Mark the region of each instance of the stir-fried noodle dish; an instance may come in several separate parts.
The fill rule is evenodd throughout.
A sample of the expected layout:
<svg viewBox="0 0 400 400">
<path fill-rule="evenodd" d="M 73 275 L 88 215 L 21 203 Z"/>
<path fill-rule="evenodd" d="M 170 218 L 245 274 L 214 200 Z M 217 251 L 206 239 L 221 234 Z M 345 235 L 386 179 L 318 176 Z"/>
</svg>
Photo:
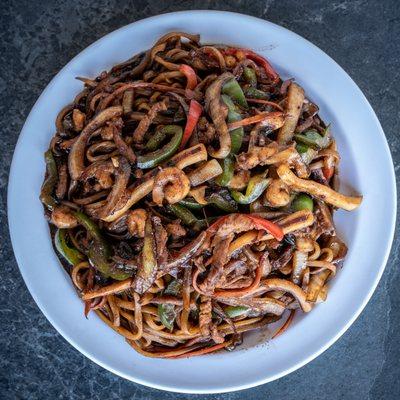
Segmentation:
<svg viewBox="0 0 400 400">
<path fill-rule="evenodd" d="M 201 45 L 199 35 L 173 31 L 160 38 L 151 49 L 139 54 L 92 79 L 79 77 L 85 86 L 72 102 L 60 111 L 56 120 L 56 132 L 45 155 L 47 170 L 40 197 L 43 202 L 57 253 L 84 303 L 85 317 L 92 311 L 117 332 L 140 354 L 151 357 L 178 358 L 206 354 L 222 349 L 232 350 L 241 343 L 246 332 L 262 328 L 281 319 L 281 326 L 272 336 L 280 335 L 289 326 L 296 311 L 307 312 L 327 298 L 329 283 L 344 260 L 347 249 L 336 233 L 332 218 L 334 209 L 354 210 L 361 204 L 362 196 L 345 196 L 337 191 L 339 154 L 329 126 L 320 119 L 318 106 L 305 96 L 304 89 L 292 79 L 283 81 L 269 62 L 252 50 L 219 45 Z"/>
</svg>

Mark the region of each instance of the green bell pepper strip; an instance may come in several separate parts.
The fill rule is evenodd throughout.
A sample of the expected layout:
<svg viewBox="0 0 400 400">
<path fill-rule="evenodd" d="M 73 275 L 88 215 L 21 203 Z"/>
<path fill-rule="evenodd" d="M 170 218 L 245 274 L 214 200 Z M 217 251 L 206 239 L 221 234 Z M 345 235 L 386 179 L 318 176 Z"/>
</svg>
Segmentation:
<svg viewBox="0 0 400 400">
<path fill-rule="evenodd" d="M 215 180 L 218 185 L 223 186 L 227 186 L 232 178 L 234 174 L 234 161 L 233 157 L 230 155 L 224 159 L 220 161 L 220 164 L 223 170 L 223 173 L 216 178 Z"/>
<path fill-rule="evenodd" d="M 244 131 L 243 127 L 240 127 L 231 131 L 230 130 L 231 142 L 231 154 L 224 159 L 219 161 L 222 168 L 223 172 L 217 179 L 216 177 L 216 182 L 221 186 L 227 186 L 232 178 L 234 173 L 234 161 L 233 154 L 237 154 L 240 150 L 242 143 L 244 135 Z M 240 114 L 236 111 L 236 107 L 231 98 L 227 95 L 223 94 L 221 97 L 224 102 L 228 108 L 227 122 L 232 122 L 237 121 L 242 119 Z"/>
<path fill-rule="evenodd" d="M 141 169 L 147 169 L 152 168 L 160 164 L 167 159 L 174 155 L 178 149 L 182 139 L 183 132 L 181 127 L 176 125 L 166 125 L 160 130 L 166 134 L 173 134 L 172 138 L 166 145 L 161 148 L 149 153 L 137 157 L 137 167 Z"/>
<path fill-rule="evenodd" d="M 177 203 L 189 209 L 195 210 L 199 210 L 203 208 L 204 206 L 201 204 L 200 204 L 193 199 L 191 198 L 186 198 L 182 200 Z"/>
<path fill-rule="evenodd" d="M 245 67 L 243 71 L 243 76 L 246 82 L 250 84 L 253 88 L 254 87 L 257 85 L 257 77 L 256 73 L 254 69 L 249 67 Z"/>
<path fill-rule="evenodd" d="M 109 255 L 109 245 L 104 246 L 104 243 L 102 242 L 93 241 L 89 248 L 88 252 L 88 256 L 91 263 L 99 272 L 105 276 L 119 281 L 124 280 L 132 276 L 134 272 L 127 272 L 113 268 L 112 264 L 108 261 Z"/>
<path fill-rule="evenodd" d="M 156 279 L 158 270 L 157 249 L 157 244 L 156 233 L 154 224 L 160 224 L 152 216 L 148 216 L 145 221 L 143 245 L 141 255 L 141 262 L 137 271 L 133 284 L 133 288 L 137 293 L 142 294 L 146 292 L 152 285 Z"/>
<path fill-rule="evenodd" d="M 153 230 L 153 226 L 150 216 L 146 220 L 144 233 L 145 233 L 144 237 L 142 253 L 142 267 L 139 272 L 140 277 L 146 281 L 152 280 L 152 277 L 155 277 L 155 272 L 157 268 L 156 242 L 155 237 Z"/>
<path fill-rule="evenodd" d="M 232 78 L 225 83 L 222 88 L 222 93 L 228 95 L 231 99 L 244 108 L 248 109 L 248 105 L 244 94 L 242 89 L 236 79 Z"/>
<path fill-rule="evenodd" d="M 236 154 L 239 152 L 242 145 L 244 134 L 244 127 L 240 127 L 230 131 L 231 141 L 231 154 Z M 227 120 L 228 122 L 229 123 L 242 120 L 241 115 L 235 112 L 233 112 L 229 111 Z"/>
<path fill-rule="evenodd" d="M 53 196 L 53 193 L 58 181 L 58 175 L 57 166 L 53 155 L 51 149 L 48 149 L 44 154 L 46 165 L 47 176 L 42 186 L 40 196 L 40 201 L 44 204 L 51 212 L 57 204 Z"/>
<path fill-rule="evenodd" d="M 231 153 L 236 154 L 238 153 L 242 145 L 243 138 L 244 134 L 244 127 L 240 127 L 231 131 L 230 130 L 231 142 Z M 240 114 L 236 110 L 236 108 L 231 98 L 226 95 L 221 95 L 222 99 L 228 108 L 228 112 L 227 121 L 229 123 L 241 120 L 242 118 Z"/>
<path fill-rule="evenodd" d="M 253 87 L 249 87 L 243 90 L 247 98 L 252 99 L 256 99 L 269 100 L 270 96 L 269 93 L 262 91 Z"/>
<path fill-rule="evenodd" d="M 228 317 L 233 318 L 240 316 L 248 312 L 249 308 L 244 306 L 228 306 L 223 309 L 223 310 Z"/>
<path fill-rule="evenodd" d="M 296 142 L 318 150 L 318 149 L 322 149 L 327 147 L 330 143 L 330 139 L 328 135 L 323 136 L 319 134 L 316 130 L 310 130 L 306 132 L 300 134 L 296 134 L 295 133 L 294 138 Z"/>
<path fill-rule="evenodd" d="M 166 295 L 177 296 L 179 295 L 182 289 L 182 283 L 181 281 L 177 279 L 173 279 L 167 286 L 163 293 Z"/>
<path fill-rule="evenodd" d="M 68 229 L 58 229 L 55 234 L 54 239 L 55 246 L 57 250 L 63 257 L 68 263 L 74 266 L 84 260 L 85 256 L 78 250 L 68 242 Z"/>
<path fill-rule="evenodd" d="M 146 151 L 152 151 L 157 150 L 165 139 L 166 135 L 165 131 L 161 130 L 157 130 L 149 139 L 144 147 Z"/>
<path fill-rule="evenodd" d="M 234 213 L 238 211 L 238 207 L 236 203 L 230 196 L 228 191 L 225 192 L 227 193 L 213 193 L 209 196 L 206 199 L 208 203 L 209 204 L 213 205 L 219 209 L 228 213 Z"/>
<path fill-rule="evenodd" d="M 296 149 L 300 155 L 304 163 L 307 164 L 307 165 L 311 163 L 317 152 L 317 151 L 312 148 L 307 146 L 304 144 L 299 143 L 299 144 L 296 145 Z"/>
<path fill-rule="evenodd" d="M 205 198 L 209 205 L 212 205 L 219 209 L 228 213 L 232 213 L 237 212 L 238 208 L 236 203 L 231 197 L 228 191 L 225 190 L 226 193 L 217 192 L 219 193 L 213 193 Z M 194 210 L 201 210 L 204 206 L 204 205 L 197 203 L 194 199 L 186 198 L 182 200 L 177 204 L 189 209 Z"/>
<path fill-rule="evenodd" d="M 167 207 L 168 210 L 173 213 L 176 217 L 180 219 L 184 225 L 191 226 L 195 224 L 198 220 L 199 219 L 195 217 L 191 211 L 190 211 L 185 207 L 179 204 L 169 204 Z"/>
<path fill-rule="evenodd" d="M 308 210 L 313 211 L 313 201 L 311 197 L 306 194 L 302 193 L 299 193 L 295 198 L 292 203 L 292 209 L 295 211 Z"/>
<path fill-rule="evenodd" d="M 98 226 L 85 214 L 79 211 L 74 211 L 73 213 L 80 223 L 87 231 L 92 240 L 88 250 L 88 257 L 92 265 L 103 275 L 107 278 L 109 277 L 116 280 L 123 280 L 129 278 L 133 273 L 115 270 L 109 260 L 112 254 L 112 252 L 108 242 L 104 238 Z"/>
<path fill-rule="evenodd" d="M 200 231 L 207 228 L 208 224 L 212 222 L 215 218 L 202 219 L 198 219 L 193 213 L 183 206 L 179 204 L 171 204 L 166 207 L 171 212 L 178 218 L 182 221 L 183 224 L 189 227 L 195 231 Z"/>
<path fill-rule="evenodd" d="M 296 150 L 301 154 L 306 153 L 309 149 L 309 147 L 307 145 L 299 143 L 299 144 L 296 145 Z"/>
<path fill-rule="evenodd" d="M 197 220 L 192 226 L 192 229 L 197 232 L 197 231 L 201 231 L 208 228 L 209 225 L 213 223 L 218 217 L 209 217 L 206 219 Z"/>
<path fill-rule="evenodd" d="M 232 190 L 231 194 L 234 200 L 240 204 L 249 204 L 256 200 L 259 196 L 260 197 L 269 184 L 270 180 L 259 175 L 251 178 L 246 189 L 245 194 L 238 191 Z"/>
<path fill-rule="evenodd" d="M 175 305 L 167 303 L 163 303 L 158 305 L 158 314 L 161 322 L 168 330 L 172 331 L 177 314 Z"/>
<path fill-rule="evenodd" d="M 233 101 L 230 96 L 226 95 L 227 94 L 222 94 L 221 97 L 223 101 L 228 108 L 229 113 L 230 112 L 234 112 L 238 114 L 237 111 L 237 109 Z"/>
<path fill-rule="evenodd" d="M 88 232 L 90 236 L 93 240 L 101 241 L 105 241 L 103 237 L 99 227 L 85 214 L 79 211 L 74 211 L 73 213 L 74 215 L 78 220 L 80 224 L 84 226 L 84 227 Z"/>
<path fill-rule="evenodd" d="M 330 124 L 328 124 L 325 128 L 321 134 L 324 137 L 329 135 L 330 129 Z"/>
<path fill-rule="evenodd" d="M 158 314 L 161 322 L 167 329 L 172 330 L 177 314 L 175 305 L 167 303 L 163 303 L 158 305 Z M 163 293 L 164 295 L 177 296 L 179 295 L 182 289 L 182 284 L 180 280 L 175 279 L 170 282 L 166 288 Z"/>
</svg>

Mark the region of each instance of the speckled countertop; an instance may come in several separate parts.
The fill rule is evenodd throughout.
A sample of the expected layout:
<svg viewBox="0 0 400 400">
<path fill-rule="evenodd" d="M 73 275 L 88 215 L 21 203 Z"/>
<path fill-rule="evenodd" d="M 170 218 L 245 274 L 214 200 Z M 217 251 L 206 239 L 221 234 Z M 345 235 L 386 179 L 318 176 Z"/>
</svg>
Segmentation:
<svg viewBox="0 0 400 400">
<path fill-rule="evenodd" d="M 240 12 L 266 19 L 288 28 L 310 40 L 335 59 L 350 75 L 365 93 L 381 121 L 393 155 L 396 172 L 400 166 L 400 144 L 399 140 L 400 112 L 399 96 L 400 88 L 400 8 L 397 0 L 373 1 L 360 0 L 348 1 L 275 0 L 257 1 L 186 1 L 54 0 L 2 0 L 0 10 L 0 69 L 1 111 L 0 206 L 1 230 L 0 251 L 1 269 L 0 292 L 0 399 L 198 399 L 203 398 L 232 400 L 245 399 L 400 399 L 400 294 L 399 251 L 400 237 L 396 237 L 389 262 L 377 290 L 363 313 L 342 338 L 320 357 L 301 369 L 275 382 L 242 392 L 223 395 L 203 396 L 178 395 L 150 389 L 119 378 L 91 362 L 66 342 L 49 323 L 36 306 L 24 284 L 14 258 L 9 238 L 6 216 L 6 195 L 9 168 L 15 144 L 25 119 L 38 96 L 58 70 L 84 48 L 105 34 L 133 21 L 161 13 L 178 10 L 207 8 Z"/>
</svg>

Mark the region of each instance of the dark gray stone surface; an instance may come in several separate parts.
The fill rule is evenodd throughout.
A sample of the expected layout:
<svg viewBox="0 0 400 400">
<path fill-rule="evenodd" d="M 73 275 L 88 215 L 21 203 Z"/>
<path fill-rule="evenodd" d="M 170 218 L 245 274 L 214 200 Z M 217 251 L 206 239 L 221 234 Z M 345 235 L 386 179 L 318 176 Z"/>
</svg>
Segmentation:
<svg viewBox="0 0 400 400">
<path fill-rule="evenodd" d="M 6 197 L 8 173 L 14 147 L 25 119 L 38 96 L 58 70 L 84 48 L 105 34 L 133 21 L 161 13 L 189 9 L 214 9 L 236 11 L 267 19 L 288 28 L 310 40 L 335 59 L 353 78 L 367 96 L 382 123 L 393 154 L 396 172 L 400 166 L 399 124 L 400 58 L 400 8 L 397 0 L 377 1 L 290 1 L 286 0 L 246 1 L 184 1 L 58 0 L 54 1 L 2 0 L 0 11 L 0 29 L 1 41 L 0 64 L 1 116 L 0 201 L 1 232 L 0 249 L 1 270 L 0 291 L 0 399 L 198 399 L 206 397 L 212 399 L 400 399 L 400 313 L 399 236 L 394 242 L 389 263 L 377 290 L 362 315 L 339 341 L 316 360 L 292 374 L 272 383 L 246 391 L 224 395 L 204 396 L 179 395 L 157 391 L 124 380 L 95 365 L 68 344 L 54 329 L 37 308 L 23 282 L 14 258 L 9 238 L 6 216 Z"/>
</svg>

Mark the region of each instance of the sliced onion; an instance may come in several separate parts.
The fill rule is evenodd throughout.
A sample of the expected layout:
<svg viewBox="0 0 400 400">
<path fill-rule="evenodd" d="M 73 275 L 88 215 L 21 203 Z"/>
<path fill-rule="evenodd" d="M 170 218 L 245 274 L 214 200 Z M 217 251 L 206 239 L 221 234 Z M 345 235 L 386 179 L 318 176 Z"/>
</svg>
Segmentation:
<svg viewBox="0 0 400 400">
<path fill-rule="evenodd" d="M 301 281 L 302 277 L 304 271 L 307 266 L 307 257 L 308 259 L 307 253 L 299 251 L 295 251 L 293 255 L 292 276 L 292 281 L 297 285 L 299 285 Z"/>
<path fill-rule="evenodd" d="M 282 290 L 293 295 L 300 305 L 303 311 L 307 312 L 311 311 L 311 305 L 307 301 L 306 297 L 306 293 L 298 286 L 291 282 L 285 279 L 275 278 L 271 278 L 263 281 L 261 285 L 271 290 Z"/>
</svg>

